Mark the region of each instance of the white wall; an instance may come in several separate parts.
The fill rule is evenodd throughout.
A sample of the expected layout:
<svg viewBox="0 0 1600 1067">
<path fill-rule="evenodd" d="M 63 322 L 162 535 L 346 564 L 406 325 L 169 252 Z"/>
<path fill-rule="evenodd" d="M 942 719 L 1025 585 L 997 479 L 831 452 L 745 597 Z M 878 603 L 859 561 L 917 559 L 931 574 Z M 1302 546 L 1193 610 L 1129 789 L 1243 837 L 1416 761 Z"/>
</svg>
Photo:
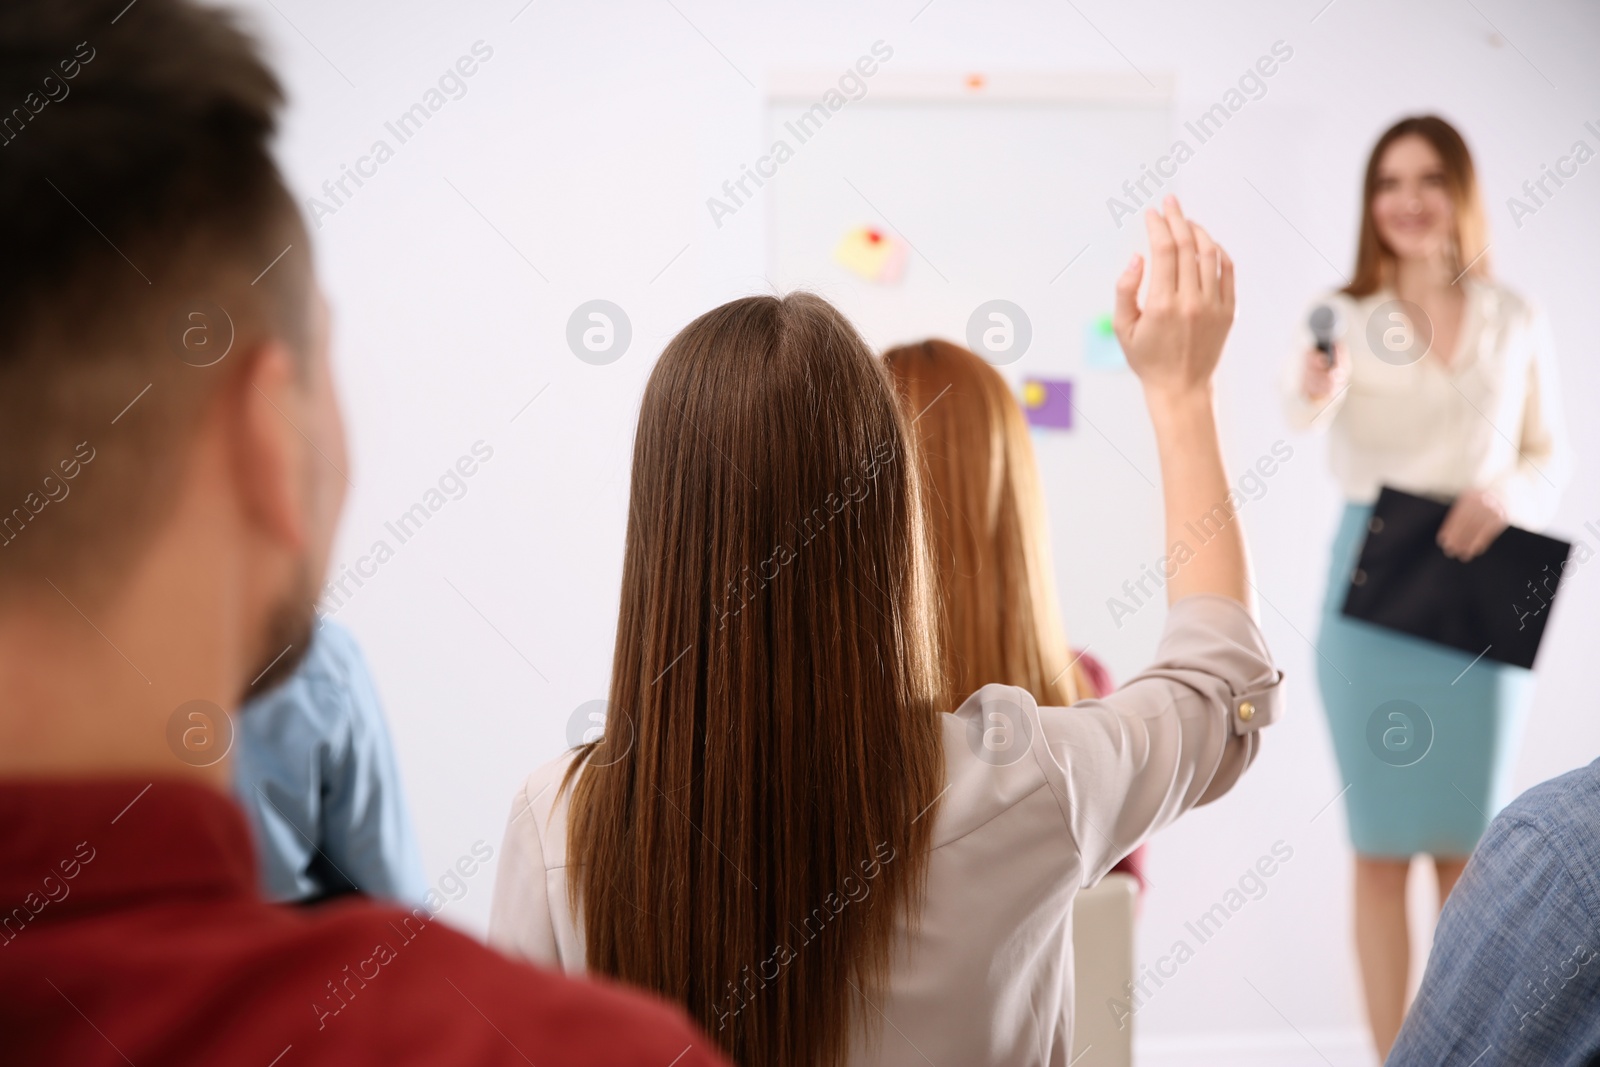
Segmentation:
<svg viewBox="0 0 1600 1067">
<path fill-rule="evenodd" d="M 1242 465 L 1286 434 L 1270 383 L 1296 315 L 1352 261 L 1360 170 L 1375 133 L 1402 113 L 1435 109 L 1461 125 L 1476 153 L 1490 207 L 1497 270 L 1551 312 L 1581 466 L 1555 527 L 1571 535 L 1600 518 L 1595 426 L 1584 418 L 1600 391 L 1592 339 L 1600 334 L 1595 237 L 1600 231 L 1600 162 L 1590 163 L 1535 216 L 1514 227 L 1504 200 L 1581 138 L 1600 148 L 1584 121 L 1600 122 L 1600 9 L 1587 2 L 1322 2 L 995 4 L 940 0 L 864 5 L 828 0 L 763 7 L 699 0 L 606 3 L 326 4 L 280 0 L 251 4 L 294 97 L 281 152 L 296 190 L 307 198 L 390 133 L 384 129 L 480 39 L 494 51 L 453 99 L 315 231 L 322 280 L 336 308 L 336 357 L 352 435 L 354 484 L 335 560 L 352 564 L 381 536 L 398 550 L 337 614 L 362 637 L 386 698 L 429 869 L 439 873 L 480 837 L 497 846 L 511 793 L 526 771 L 564 748 L 567 716 L 582 702 L 604 695 L 614 622 L 632 425 L 642 384 L 662 343 L 698 312 L 766 285 L 763 210 L 742 211 L 717 229 L 704 201 L 760 152 L 767 71 L 846 65 L 880 38 L 892 44 L 898 69 L 1172 71 L 1180 120 L 1207 108 L 1277 39 L 1290 43 L 1295 59 L 1180 174 L 1186 203 L 1235 254 L 1242 297 L 1222 382 L 1228 452 Z M 1278 838 L 1290 843 L 1295 859 L 1139 1013 L 1152 1052 L 1192 1034 L 1226 1046 L 1239 1033 L 1317 1062 L 1347 1050 L 1361 1019 L 1347 937 L 1347 853 L 1339 804 L 1314 819 L 1340 789 L 1315 693 L 1309 644 L 1337 502 L 1318 442 L 1295 440 L 1296 455 L 1245 513 L 1265 598 L 1262 623 L 1295 687 L 1296 705 L 1241 788 L 1156 839 L 1139 958 L 1151 962 Z M 1556 611 L 1517 781 L 1526 786 L 1600 755 L 1600 716 L 1583 672 L 1600 628 L 1600 562 L 1577 570 Z M 568 314 L 597 296 L 621 304 L 633 322 L 633 345 L 619 362 L 596 368 L 576 360 L 564 342 Z M 1069 624 L 1080 642 L 1106 628 L 1107 577 L 1091 558 L 1058 560 Z M 384 530 L 480 439 L 494 455 L 406 545 Z M 1128 535 L 1158 544 L 1148 488 L 1138 481 L 1123 500 L 1052 499 L 1054 522 L 1138 523 Z M 473 930 L 484 925 L 493 870 L 482 871 L 445 914 Z M 1146 426 L 1103 426 L 1133 457 L 1154 461 Z"/>
</svg>

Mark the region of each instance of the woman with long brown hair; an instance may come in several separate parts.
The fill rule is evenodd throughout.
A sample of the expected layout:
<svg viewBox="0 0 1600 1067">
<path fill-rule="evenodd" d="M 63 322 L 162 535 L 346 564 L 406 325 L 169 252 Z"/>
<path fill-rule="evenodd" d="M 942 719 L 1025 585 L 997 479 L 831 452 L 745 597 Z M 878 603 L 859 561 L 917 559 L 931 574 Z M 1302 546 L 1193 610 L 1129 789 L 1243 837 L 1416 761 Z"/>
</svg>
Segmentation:
<svg viewBox="0 0 1600 1067">
<path fill-rule="evenodd" d="M 548 965 L 611 976 L 680 1002 L 739 1063 L 764 1065 L 1064 1062 L 1071 1043 L 1070 919 L 1074 895 L 1158 826 L 1229 789 L 1257 752 L 1257 729 L 1277 718 L 1282 689 L 1250 610 L 1247 555 L 1236 520 L 1189 558 L 1168 584 L 1172 606 L 1155 666 L 1104 701 L 1042 709 L 1026 690 L 991 684 L 951 710 L 942 673 L 918 466 L 908 424 L 885 371 L 843 316 L 816 296 L 737 299 L 696 319 L 666 347 L 644 392 L 636 441 L 618 627 L 606 735 L 535 770 L 513 802 L 492 906 L 490 940 Z M 1118 282 L 1118 331 L 1146 391 L 1162 457 L 1169 542 L 1229 494 L 1213 417 L 1211 379 L 1233 312 L 1232 264 L 1173 202 L 1147 218 L 1153 253 L 1145 307 L 1136 298 L 1144 263 L 1138 256 Z"/>
<path fill-rule="evenodd" d="M 1339 764 L 1355 861 L 1355 937 L 1371 1034 L 1381 1057 L 1388 1054 L 1404 1017 L 1410 967 L 1406 888 L 1413 855 L 1432 857 L 1442 906 L 1489 821 L 1509 798 L 1512 765 L 1531 688 L 1532 672 L 1344 617 L 1341 610 L 1381 485 L 1453 501 L 1437 539 L 1444 553 L 1463 562 L 1481 554 L 1510 523 L 1538 529 L 1555 511 L 1568 462 L 1554 358 L 1545 324 L 1527 302 L 1491 276 L 1488 236 L 1471 155 L 1459 132 L 1437 116 L 1406 118 L 1382 133 L 1367 161 L 1355 273 L 1345 287 L 1318 300 L 1338 312 L 1344 333 L 1329 355 L 1317 349 L 1306 330 L 1284 381 L 1290 423 L 1330 434 L 1330 460 L 1346 502 L 1333 542 L 1317 648 L 1319 685 Z"/>
</svg>

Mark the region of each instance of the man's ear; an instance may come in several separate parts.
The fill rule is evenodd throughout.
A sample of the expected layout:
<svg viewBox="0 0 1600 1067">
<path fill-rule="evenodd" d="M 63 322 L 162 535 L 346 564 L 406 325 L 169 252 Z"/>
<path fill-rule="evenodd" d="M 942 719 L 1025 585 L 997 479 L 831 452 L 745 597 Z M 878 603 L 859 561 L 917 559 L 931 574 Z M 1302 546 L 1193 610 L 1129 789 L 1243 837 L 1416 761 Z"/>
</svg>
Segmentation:
<svg viewBox="0 0 1600 1067">
<path fill-rule="evenodd" d="M 280 341 L 269 340 L 249 350 L 235 366 L 235 375 L 226 387 L 230 393 L 224 417 L 237 490 L 245 518 L 263 537 L 281 542 L 289 551 L 300 552 L 308 541 L 310 519 L 305 455 L 309 445 L 298 427 L 307 406 L 308 390 L 294 354 Z"/>
</svg>

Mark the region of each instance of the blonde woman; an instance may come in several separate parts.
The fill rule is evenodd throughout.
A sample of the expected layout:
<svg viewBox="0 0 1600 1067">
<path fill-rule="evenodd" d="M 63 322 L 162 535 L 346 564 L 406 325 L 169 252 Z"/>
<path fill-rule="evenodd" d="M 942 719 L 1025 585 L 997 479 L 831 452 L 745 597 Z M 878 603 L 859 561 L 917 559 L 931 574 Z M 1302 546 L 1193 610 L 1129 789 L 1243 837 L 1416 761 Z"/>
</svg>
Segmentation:
<svg viewBox="0 0 1600 1067">
<path fill-rule="evenodd" d="M 1285 381 L 1290 422 L 1329 434 L 1332 467 L 1346 503 L 1333 543 L 1318 645 L 1318 680 L 1338 759 L 1355 859 L 1355 937 L 1371 1033 L 1380 1054 L 1387 1054 L 1403 1020 L 1410 965 L 1405 890 L 1412 856 L 1432 857 L 1442 905 L 1489 821 L 1508 799 L 1511 769 L 1531 688 L 1531 672 L 1346 618 L 1340 612 L 1380 485 L 1454 501 L 1437 539 L 1445 554 L 1467 561 L 1482 553 L 1509 523 L 1538 529 L 1553 516 L 1569 463 L 1553 354 L 1545 323 L 1524 299 L 1492 277 L 1483 211 L 1470 154 L 1458 132 L 1441 118 L 1406 118 L 1382 134 L 1368 159 L 1355 275 L 1346 287 L 1321 299 L 1343 319 L 1343 336 L 1328 360 L 1306 334 Z M 1388 707 L 1408 710 L 1380 724 L 1379 737 L 1407 738 L 1405 731 L 1431 731 L 1431 743 L 1420 756 L 1369 744 L 1369 724 Z"/>
<path fill-rule="evenodd" d="M 1040 705 L 1065 707 L 1081 700 L 1105 696 L 1113 688 L 1108 671 L 1087 653 L 1070 650 L 1058 607 L 1043 496 L 1026 418 L 1003 378 L 987 361 L 961 346 L 932 339 L 888 350 L 883 360 L 915 420 L 915 430 L 928 498 L 929 542 L 940 593 L 940 637 L 952 698 L 960 702 L 984 684 L 998 682 L 1026 689 Z M 1142 847 L 1115 867 L 1142 881 Z"/>
</svg>

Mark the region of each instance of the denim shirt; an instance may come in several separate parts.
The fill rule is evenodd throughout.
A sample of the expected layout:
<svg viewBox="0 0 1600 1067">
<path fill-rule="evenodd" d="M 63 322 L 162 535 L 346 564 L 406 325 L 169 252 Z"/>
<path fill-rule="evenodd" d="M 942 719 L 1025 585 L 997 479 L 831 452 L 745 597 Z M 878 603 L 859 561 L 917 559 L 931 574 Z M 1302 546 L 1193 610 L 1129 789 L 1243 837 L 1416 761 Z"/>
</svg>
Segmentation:
<svg viewBox="0 0 1600 1067">
<path fill-rule="evenodd" d="M 1530 789 L 1501 812 L 1484 835 L 1442 912 L 1421 989 L 1387 1061 L 1388 1067 L 1423 1065 L 1574 1065 L 1600 1063 L 1600 764 L 1599 760 Z"/>
<path fill-rule="evenodd" d="M 287 681 L 247 703 L 238 717 L 233 769 L 235 797 L 244 808 L 255 839 L 263 894 L 271 900 L 305 902 L 352 891 L 405 904 L 421 903 L 428 889 L 381 704 L 357 642 L 344 627 L 326 620 L 319 624 L 305 659 Z"/>
</svg>

